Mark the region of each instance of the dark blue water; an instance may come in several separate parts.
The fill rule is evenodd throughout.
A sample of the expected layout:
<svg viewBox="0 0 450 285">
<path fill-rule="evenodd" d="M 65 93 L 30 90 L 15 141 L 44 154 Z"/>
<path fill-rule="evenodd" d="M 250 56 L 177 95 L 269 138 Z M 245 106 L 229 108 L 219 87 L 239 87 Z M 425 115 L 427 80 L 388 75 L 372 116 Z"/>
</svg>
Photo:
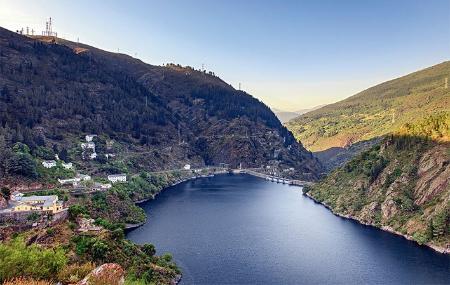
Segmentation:
<svg viewBox="0 0 450 285">
<path fill-rule="evenodd" d="M 148 223 L 126 235 L 133 242 L 155 244 L 159 253 L 171 252 L 183 272 L 183 284 L 409 284 L 450 284 L 450 258 L 397 236 L 335 216 L 322 206 L 301 195 L 301 188 L 274 183 L 246 175 L 223 175 L 212 178 L 205 178 L 181 184 L 163 191 L 155 200 L 142 205 L 149 216 Z"/>
</svg>

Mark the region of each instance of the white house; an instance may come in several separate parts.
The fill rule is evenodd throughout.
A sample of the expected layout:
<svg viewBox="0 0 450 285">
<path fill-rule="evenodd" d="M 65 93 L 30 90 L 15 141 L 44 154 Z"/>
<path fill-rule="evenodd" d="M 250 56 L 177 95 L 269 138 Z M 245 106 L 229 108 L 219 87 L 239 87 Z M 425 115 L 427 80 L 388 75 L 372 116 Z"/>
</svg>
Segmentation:
<svg viewBox="0 0 450 285">
<path fill-rule="evenodd" d="M 93 142 L 87 142 L 85 143 L 81 143 L 81 147 L 83 150 L 88 149 L 94 149 L 95 151 L 95 143 Z"/>
<path fill-rule="evenodd" d="M 190 170 L 191 168 L 190 164 L 186 164 L 186 166 L 185 164 L 183 168 L 186 170 Z"/>
<path fill-rule="evenodd" d="M 46 160 L 42 162 L 42 164 L 45 168 L 49 168 L 56 167 L 56 165 L 57 165 L 55 160 Z"/>
<path fill-rule="evenodd" d="M 78 174 L 77 173 L 77 178 L 78 178 L 83 181 L 87 181 L 91 180 L 91 176 L 90 175 Z"/>
<path fill-rule="evenodd" d="M 86 142 L 92 142 L 93 138 L 97 136 L 98 135 L 92 134 L 88 134 L 90 135 L 86 135 L 85 138 Z"/>
<path fill-rule="evenodd" d="M 108 153 L 104 155 L 106 156 L 105 157 L 108 159 L 116 156 L 116 155 L 112 153 Z"/>
<path fill-rule="evenodd" d="M 116 174 L 112 175 L 108 175 L 107 179 L 113 183 L 120 182 L 126 182 L 127 180 L 126 174 Z"/>
<path fill-rule="evenodd" d="M 61 185 L 70 184 L 74 184 L 81 181 L 81 178 L 77 177 L 73 178 L 67 179 L 58 179 L 58 181 Z"/>
<path fill-rule="evenodd" d="M 73 167 L 72 163 L 70 162 L 68 163 L 62 162 L 62 167 L 66 169 L 72 169 Z"/>
<path fill-rule="evenodd" d="M 15 201 L 20 200 L 20 198 L 24 196 L 24 194 L 18 191 L 15 191 L 11 193 L 10 199 L 11 201 Z"/>
<path fill-rule="evenodd" d="M 94 190 L 100 191 L 109 189 L 113 186 L 112 185 L 111 183 L 99 183 L 95 182 L 92 188 Z"/>
</svg>

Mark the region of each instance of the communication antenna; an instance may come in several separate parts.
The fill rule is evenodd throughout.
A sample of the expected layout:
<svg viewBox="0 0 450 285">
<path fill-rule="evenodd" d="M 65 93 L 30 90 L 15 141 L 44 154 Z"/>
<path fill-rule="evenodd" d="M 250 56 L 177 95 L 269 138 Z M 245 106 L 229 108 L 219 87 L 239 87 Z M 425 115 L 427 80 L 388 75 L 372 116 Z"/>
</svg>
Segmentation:
<svg viewBox="0 0 450 285">
<path fill-rule="evenodd" d="M 239 86 L 238 90 L 241 90 L 241 83 L 239 81 Z"/>
<path fill-rule="evenodd" d="M 445 80 L 444 89 L 448 89 L 448 77 L 446 77 Z"/>
<path fill-rule="evenodd" d="M 48 21 L 46 21 L 45 31 L 42 32 L 42 35 L 46 36 L 50 36 L 57 37 L 57 33 L 55 32 L 53 32 L 52 27 L 52 19 L 50 16 Z"/>
</svg>

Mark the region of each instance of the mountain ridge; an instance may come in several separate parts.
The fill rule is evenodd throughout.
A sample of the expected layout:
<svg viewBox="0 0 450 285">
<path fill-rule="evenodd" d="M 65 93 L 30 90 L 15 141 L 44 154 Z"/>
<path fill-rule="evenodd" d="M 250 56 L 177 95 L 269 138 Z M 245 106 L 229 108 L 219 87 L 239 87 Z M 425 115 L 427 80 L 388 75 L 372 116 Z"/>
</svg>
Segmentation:
<svg viewBox="0 0 450 285">
<path fill-rule="evenodd" d="M 336 103 L 330 104 L 319 109 L 300 116 L 287 123 L 287 127 L 293 132 L 297 139 L 302 141 L 306 148 L 313 151 L 322 151 L 332 147 L 345 147 L 362 140 L 368 140 L 382 136 L 395 130 L 405 123 L 419 120 L 432 113 L 450 108 L 450 90 L 445 88 L 445 78 L 450 78 L 450 61 L 445 61 L 433 66 L 376 85 Z"/>
<path fill-rule="evenodd" d="M 115 140 L 128 156 L 121 158 L 121 163 L 131 164 L 127 167 L 132 172 L 143 168 L 153 170 L 183 167 L 186 163 L 194 166 L 228 164 L 234 168 L 242 163 L 244 167 L 259 167 L 269 164 L 281 169 L 293 167 L 297 170 L 291 176 L 307 179 L 316 179 L 321 168 L 320 163 L 294 139 L 292 135 L 278 120 L 266 105 L 244 92 L 236 90 L 212 73 L 172 64 L 165 66 L 153 66 L 127 55 L 116 54 L 85 45 L 48 37 L 28 38 L 0 28 L 1 68 L 0 85 L 3 89 L 0 99 L 2 111 L 0 134 L 6 137 L 7 142 L 23 142 L 30 145 L 34 153 L 40 147 L 51 153 L 57 154 L 63 149 L 71 154 L 71 159 L 75 159 L 81 137 L 88 133 L 105 135 L 104 140 Z M 84 167 L 101 171 L 96 162 L 78 161 Z"/>
</svg>

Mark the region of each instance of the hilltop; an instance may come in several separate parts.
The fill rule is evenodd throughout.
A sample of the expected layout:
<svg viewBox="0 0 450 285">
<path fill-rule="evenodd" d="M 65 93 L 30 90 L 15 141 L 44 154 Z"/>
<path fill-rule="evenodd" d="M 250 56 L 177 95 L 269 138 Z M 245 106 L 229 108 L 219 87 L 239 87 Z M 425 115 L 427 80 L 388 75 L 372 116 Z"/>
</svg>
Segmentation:
<svg viewBox="0 0 450 285">
<path fill-rule="evenodd" d="M 331 148 L 345 148 L 355 143 L 363 141 L 369 141 L 395 131 L 404 124 L 416 122 L 431 114 L 450 109 L 450 88 L 445 88 L 445 78 L 450 78 L 450 61 L 442 63 L 378 85 L 368 89 L 337 103 L 331 104 L 293 119 L 287 123 L 287 127 L 294 133 L 295 137 L 303 143 L 308 150 L 315 151 L 324 151 Z"/>
<path fill-rule="evenodd" d="M 173 64 L 154 66 L 123 54 L 109 52 L 86 45 L 48 37 L 26 37 L 0 28 L 0 125 L 0 134 L 7 149 L 17 142 L 25 143 L 31 150 L 31 154 L 39 159 L 52 159 L 55 154 L 64 155 L 65 160 L 75 161 L 80 168 L 102 173 L 113 169 L 117 172 L 135 173 L 144 170 L 177 169 L 187 164 L 197 167 L 224 163 L 234 167 L 261 167 L 267 165 L 281 169 L 295 168 L 291 176 L 306 179 L 316 179 L 321 170 L 320 164 L 293 136 L 280 122 L 267 106 L 245 92 L 236 90 L 213 73 Z M 109 161 L 103 156 L 88 161 L 80 159 L 80 143 L 86 134 L 97 134 L 105 149 L 108 142 L 114 142 L 115 159 Z M 3 163 L 0 167 L 3 173 L 27 175 L 26 171 L 10 169 Z"/>
</svg>

